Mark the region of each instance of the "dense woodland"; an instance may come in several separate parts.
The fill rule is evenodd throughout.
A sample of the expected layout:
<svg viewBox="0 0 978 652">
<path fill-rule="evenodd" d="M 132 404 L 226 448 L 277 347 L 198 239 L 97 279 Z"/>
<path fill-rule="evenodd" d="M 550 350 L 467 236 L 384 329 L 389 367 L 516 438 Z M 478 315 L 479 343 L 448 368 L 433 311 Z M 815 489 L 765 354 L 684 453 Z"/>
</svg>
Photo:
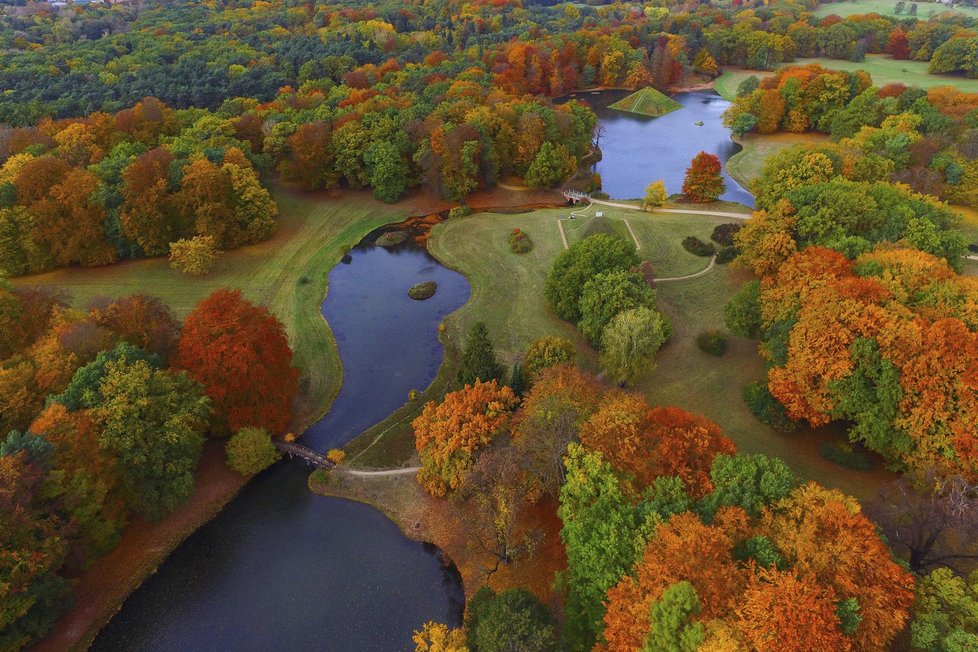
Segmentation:
<svg viewBox="0 0 978 652">
<path fill-rule="evenodd" d="M 471 504 L 468 532 L 504 565 L 532 554 L 538 535 L 523 516 L 540 505 L 555 505 L 567 564 L 557 580 L 559 618 L 526 590 L 482 591 L 469 603 L 464 632 L 430 622 L 416 637 L 422 650 L 576 649 L 623 650 L 885 650 L 908 625 L 915 649 L 954 652 L 978 647 L 978 577 L 958 562 L 975 556 L 978 466 L 978 283 L 960 273 L 967 243 L 946 200 L 978 208 L 978 97 L 946 88 L 874 87 L 869 76 L 806 65 L 745 82 L 726 118 L 734 133 L 820 132 L 832 141 L 788 148 L 771 159 L 754 188 L 758 211 L 734 237 L 739 264 L 755 273 L 725 310 L 731 331 L 760 340 L 769 381 L 747 392 L 756 415 L 776 428 L 844 422 L 854 443 L 883 456 L 905 478 L 865 511 L 851 496 L 800 480 L 776 458 L 741 454 L 714 422 L 676 407 L 649 406 L 642 397 L 577 370 L 572 343 L 553 337 L 534 342 L 510 375 L 496 360 L 484 326 L 472 331 L 454 391 L 427 405 L 413 423 L 422 487 L 435 501 Z M 596 117 L 584 104 L 551 101 L 571 90 L 596 86 L 667 89 L 735 65 L 766 70 L 808 55 L 858 61 L 871 52 L 928 62 L 932 71 L 977 77 L 978 24 L 966 16 L 814 18 L 811 2 L 587 5 L 520 2 L 307 3 L 230 2 L 10 7 L 0 17 L 0 276 L 21 276 L 71 264 L 93 266 L 170 253 L 172 244 L 202 235 L 222 250 L 268 239 L 276 228 L 275 183 L 304 189 L 366 188 L 390 203 L 414 189 L 456 202 L 513 174 L 537 189 L 560 185 L 592 154 Z M 75 308 L 64 295 L 1 282 L 0 295 L 0 649 L 19 649 L 42 637 L 64 606 L 71 580 L 117 543 L 127 521 L 163 518 L 188 498 L 206 437 L 228 438 L 228 461 L 247 475 L 276 459 L 270 438 L 285 435 L 299 385 L 282 325 L 268 310 L 221 289 L 179 322 L 159 299 L 138 294 Z M 585 239 L 557 258 L 544 289 L 552 312 L 577 326 L 613 382 L 625 386 L 648 372 L 673 330 L 632 247 L 608 236 Z"/>
</svg>

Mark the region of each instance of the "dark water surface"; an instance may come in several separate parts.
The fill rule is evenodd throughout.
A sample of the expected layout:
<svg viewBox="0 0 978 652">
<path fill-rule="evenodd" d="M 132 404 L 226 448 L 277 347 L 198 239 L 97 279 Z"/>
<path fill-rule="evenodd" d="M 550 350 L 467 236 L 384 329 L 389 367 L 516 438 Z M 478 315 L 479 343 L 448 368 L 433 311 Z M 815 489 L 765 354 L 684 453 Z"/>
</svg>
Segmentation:
<svg viewBox="0 0 978 652">
<path fill-rule="evenodd" d="M 650 182 L 663 179 L 669 194 L 681 193 L 685 172 L 694 156 L 701 151 L 716 154 L 724 163 L 741 148 L 730 139 L 731 131 L 722 125 L 721 116 L 730 103 L 711 91 L 679 93 L 671 97 L 684 107 L 656 119 L 606 108 L 628 94 L 628 91 L 604 91 L 597 94 L 579 93 L 571 97 L 588 102 L 597 115 L 604 131 L 599 144 L 604 158 L 596 164 L 596 171 L 602 176 L 603 190 L 616 199 L 643 198 L 645 188 Z M 729 176 L 723 169 L 727 190 L 722 199 L 753 206 L 753 196 Z"/>
<path fill-rule="evenodd" d="M 411 650 L 411 633 L 429 619 L 458 625 L 465 600 L 457 570 L 443 566 L 434 547 L 406 539 L 392 521 L 370 506 L 311 494 L 306 488 L 307 468 L 295 462 L 280 462 L 250 483 L 218 516 L 182 543 L 133 595 L 94 641 L 93 650 L 223 651 L 228 650 Z M 340 446 L 402 405 L 410 389 L 424 389 L 433 380 L 444 353 L 437 337 L 437 323 L 468 300 L 470 286 L 463 276 L 443 267 L 421 248 L 407 244 L 393 249 L 361 244 L 330 273 L 330 289 L 322 310 L 335 334 L 344 367 L 344 385 L 329 414 L 309 429 L 301 442 L 320 451 Z M 415 282 L 434 280 L 439 286 L 434 298 L 420 302 L 409 299 L 406 292 Z"/>
</svg>

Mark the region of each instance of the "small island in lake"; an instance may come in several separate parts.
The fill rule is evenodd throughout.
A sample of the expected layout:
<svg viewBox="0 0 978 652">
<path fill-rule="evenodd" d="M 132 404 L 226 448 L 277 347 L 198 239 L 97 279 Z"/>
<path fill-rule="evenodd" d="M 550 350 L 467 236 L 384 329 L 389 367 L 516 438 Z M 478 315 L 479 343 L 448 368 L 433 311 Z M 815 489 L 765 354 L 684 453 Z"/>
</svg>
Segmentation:
<svg viewBox="0 0 978 652">
<path fill-rule="evenodd" d="M 416 284 L 411 287 L 408 292 L 409 297 L 416 300 L 427 300 L 435 294 L 437 287 L 437 283 L 431 281 Z"/>
<path fill-rule="evenodd" d="M 683 107 L 680 103 L 651 87 L 645 87 L 608 106 L 612 109 L 634 113 L 650 117 L 659 117 Z"/>
<path fill-rule="evenodd" d="M 407 239 L 409 234 L 404 231 L 389 231 L 384 233 L 375 240 L 375 244 L 379 246 L 395 246 L 401 244 Z"/>
</svg>

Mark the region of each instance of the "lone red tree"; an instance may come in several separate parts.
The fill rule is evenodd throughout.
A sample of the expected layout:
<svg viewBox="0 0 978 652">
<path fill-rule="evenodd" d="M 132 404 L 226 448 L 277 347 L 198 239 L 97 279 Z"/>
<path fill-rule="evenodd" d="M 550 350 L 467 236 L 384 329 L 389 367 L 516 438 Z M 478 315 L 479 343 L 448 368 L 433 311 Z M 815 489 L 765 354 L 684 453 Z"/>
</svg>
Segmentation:
<svg viewBox="0 0 978 652">
<path fill-rule="evenodd" d="M 702 151 L 692 159 L 691 164 L 686 173 L 682 189 L 687 199 L 694 202 L 703 203 L 716 201 L 726 190 L 725 183 L 721 174 L 721 162 L 717 156 Z"/>
<path fill-rule="evenodd" d="M 299 371 L 290 366 L 292 355 L 281 322 L 264 307 L 255 305 L 242 298 L 240 291 L 220 289 L 199 303 L 186 319 L 177 350 L 174 366 L 186 370 L 191 377 L 203 385 L 214 406 L 216 421 L 213 425 L 216 434 L 227 434 L 245 427 L 263 428 L 274 434 L 282 434 L 290 422 L 292 401 L 298 390 Z"/>
</svg>

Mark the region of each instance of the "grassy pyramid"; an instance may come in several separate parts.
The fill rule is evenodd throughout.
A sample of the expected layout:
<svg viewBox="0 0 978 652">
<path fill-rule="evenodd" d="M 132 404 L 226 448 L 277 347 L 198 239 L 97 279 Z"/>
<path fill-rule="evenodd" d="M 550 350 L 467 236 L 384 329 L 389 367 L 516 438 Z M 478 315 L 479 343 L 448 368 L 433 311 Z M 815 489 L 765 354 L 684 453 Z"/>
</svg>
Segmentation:
<svg viewBox="0 0 978 652">
<path fill-rule="evenodd" d="M 658 117 L 680 108 L 682 105 L 652 87 L 646 87 L 635 92 L 609 106 L 609 108 L 638 114 L 650 117 Z"/>
</svg>

